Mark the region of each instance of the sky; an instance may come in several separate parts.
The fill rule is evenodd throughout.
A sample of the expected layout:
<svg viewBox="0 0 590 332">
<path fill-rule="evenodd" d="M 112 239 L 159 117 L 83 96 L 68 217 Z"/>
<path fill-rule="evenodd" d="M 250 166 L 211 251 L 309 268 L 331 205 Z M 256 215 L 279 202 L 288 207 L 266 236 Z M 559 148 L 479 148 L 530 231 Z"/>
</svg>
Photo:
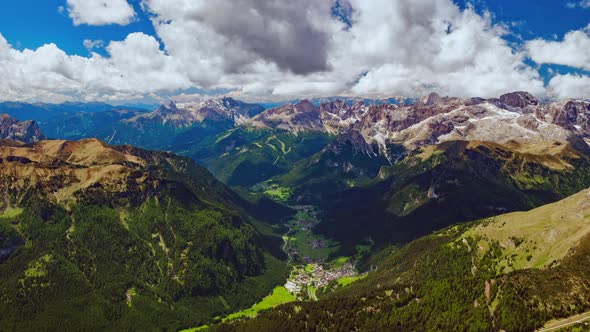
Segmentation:
<svg viewBox="0 0 590 332">
<path fill-rule="evenodd" d="M 460 97 L 495 97 L 510 91 L 525 90 L 545 99 L 590 98 L 590 0 L 248 0 L 3 0 L 0 7 L 0 100 L 33 102 L 96 101 L 119 103 L 198 99 L 223 94 L 253 101 L 275 101 L 309 97 L 338 96 L 387 97 L 417 97 L 431 92 Z"/>
</svg>

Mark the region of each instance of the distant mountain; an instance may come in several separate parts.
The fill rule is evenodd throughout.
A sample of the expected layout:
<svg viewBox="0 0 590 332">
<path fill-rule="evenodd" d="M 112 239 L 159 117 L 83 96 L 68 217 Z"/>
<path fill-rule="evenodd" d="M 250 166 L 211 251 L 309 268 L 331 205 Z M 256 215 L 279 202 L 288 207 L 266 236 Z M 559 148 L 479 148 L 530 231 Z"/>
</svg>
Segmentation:
<svg viewBox="0 0 590 332">
<path fill-rule="evenodd" d="M 324 131 L 321 116 L 320 109 L 307 100 L 303 100 L 295 104 L 287 104 L 283 106 L 267 110 L 252 119 L 248 124 L 255 127 L 260 128 L 277 129 L 295 133 L 306 131 Z"/>
<path fill-rule="evenodd" d="M 493 99 L 442 97 L 434 93 L 424 97 L 412 104 L 396 102 L 370 103 L 364 100 L 352 99 L 342 100 L 327 98 L 320 103 L 304 100 L 265 110 L 261 105 L 244 103 L 230 98 L 216 98 L 204 101 L 166 104 L 152 112 L 144 113 L 123 110 L 89 114 L 82 113 L 54 119 L 40 125 L 49 137 L 75 139 L 87 137 L 98 137 L 112 144 L 132 144 L 151 149 L 166 150 L 188 156 L 205 165 L 218 177 L 229 184 L 249 186 L 289 172 L 297 164 L 328 147 L 330 143 L 347 141 L 355 155 L 365 153 L 370 158 L 384 158 L 392 165 L 400 156 L 389 155 L 392 146 L 401 146 L 409 152 L 427 146 L 454 141 L 477 141 L 509 145 L 513 143 L 530 145 L 556 142 L 565 145 L 573 141 L 583 147 L 590 138 L 590 101 L 570 100 L 544 103 L 525 92 L 513 92 Z"/>
<path fill-rule="evenodd" d="M 278 251 L 279 239 L 270 239 L 256 230 L 251 222 L 253 218 L 245 210 L 256 210 L 191 160 L 168 153 L 147 151 L 130 146 L 112 147 L 94 138 L 77 141 L 42 141 L 27 145 L 11 140 L 0 140 L 0 281 L 0 330 L 58 330 L 66 320 L 71 330 L 177 330 L 198 322 L 205 322 L 217 315 L 250 306 L 253 298 L 262 298 L 286 277 L 286 267 L 270 253 Z"/>
<path fill-rule="evenodd" d="M 117 109 L 132 109 L 136 111 L 146 111 L 146 109 L 120 106 L 115 106 L 103 103 L 66 102 L 61 104 L 32 103 L 14 102 L 2 102 L 0 105 L 0 113 L 5 113 L 21 121 L 30 120 L 34 120 L 39 122 L 46 121 L 54 117 L 81 112 L 90 113 L 100 112 Z"/>
<path fill-rule="evenodd" d="M 13 118 L 6 114 L 0 114 L 0 139 L 8 139 L 21 141 L 27 143 L 36 142 L 45 138 L 39 127 L 36 122 L 32 121 L 19 121 Z"/>
<path fill-rule="evenodd" d="M 265 110 L 262 106 L 255 104 L 249 104 L 230 98 L 225 97 L 220 99 L 212 99 L 200 102 L 193 102 L 177 103 L 171 102 L 167 105 L 162 105 L 153 112 L 140 115 L 126 121 L 136 126 L 155 123 L 175 127 L 188 127 L 197 123 L 219 123 L 228 122 L 233 126 L 241 124 Z"/>
<path fill-rule="evenodd" d="M 324 148 L 333 138 L 329 135 L 321 131 L 308 131 L 294 134 L 289 131 L 264 128 L 255 128 L 248 126 L 241 126 L 212 137 L 206 138 L 188 150 L 187 154 L 200 162 L 205 166 L 218 178 L 230 186 L 241 186 L 248 187 L 289 171 L 296 162 L 310 157 Z"/>
<path fill-rule="evenodd" d="M 541 103 L 533 96 L 525 92 L 514 92 L 503 95 L 496 99 L 442 97 L 434 93 L 411 105 L 392 103 L 370 104 L 364 101 L 352 103 L 343 100 L 327 101 L 319 106 L 308 100 L 267 110 L 247 123 L 258 128 L 278 129 L 296 133 L 307 131 L 321 131 L 332 134 L 345 133 L 349 131 L 359 131 L 367 143 L 383 146 L 387 144 L 402 144 L 411 150 L 420 146 L 455 140 L 474 140 L 494 142 L 503 144 L 509 141 L 528 142 L 558 141 L 565 142 L 571 137 L 590 138 L 590 102 L 581 100 L 571 100 Z"/>
<path fill-rule="evenodd" d="M 351 130 L 358 130 L 368 142 L 383 145 L 391 143 L 401 144 L 411 149 L 421 146 L 455 140 L 473 140 L 493 142 L 502 144 L 511 141 L 523 143 L 532 143 L 548 141 L 566 142 L 571 136 L 587 140 L 590 136 L 590 102 L 571 100 L 542 104 L 533 96 L 525 92 L 516 92 L 501 96 L 499 99 L 484 99 L 478 98 L 464 99 L 443 97 L 433 94 L 415 105 L 402 107 L 390 106 L 386 108 L 375 106 L 370 108 L 363 118 L 352 126 Z"/>
<path fill-rule="evenodd" d="M 392 145 L 401 146 L 408 151 L 413 151 L 421 147 L 457 140 L 489 142 L 505 145 L 514 142 L 521 144 L 537 144 L 558 142 L 567 145 L 571 140 L 583 142 L 589 138 L 588 124 L 590 102 L 574 100 L 542 103 L 526 92 L 513 92 L 494 99 L 473 98 L 465 99 L 439 96 L 433 93 L 410 105 L 391 103 L 372 105 L 360 100 L 353 103 L 343 100 L 327 101 L 319 105 L 307 100 L 300 101 L 269 109 L 246 121 L 238 128 L 233 128 L 210 139 L 205 138 L 195 145 L 174 150 L 190 156 L 203 163 L 217 176 L 226 181 L 233 179 L 249 179 L 248 184 L 285 173 L 297 163 L 312 155 L 306 154 L 290 154 L 282 152 L 300 150 L 306 136 L 324 136 L 323 146 L 318 145 L 319 141 L 314 140 L 313 149 L 306 149 L 314 154 L 327 147 L 331 141 L 349 141 L 355 153 L 364 152 L 370 157 L 385 157 L 392 164 L 399 157 L 387 154 Z M 279 135 L 282 145 L 272 148 L 267 144 Z M 250 170 L 257 167 L 263 171 L 253 178 Z M 279 165 L 287 160 L 283 167 Z"/>
<path fill-rule="evenodd" d="M 358 97 L 340 96 L 333 96 L 329 97 L 315 98 L 306 99 L 313 104 L 317 106 L 328 103 L 335 102 L 343 102 L 350 105 L 362 102 L 363 103 L 370 106 L 374 105 L 391 104 L 412 104 L 416 102 L 413 98 L 399 97 L 395 97 L 376 99 Z M 288 103 L 295 104 L 305 99 L 295 99 L 295 100 L 275 102 L 261 102 L 260 104 L 266 108 L 274 108 L 279 107 Z"/>
<path fill-rule="evenodd" d="M 255 104 L 248 104 L 229 98 L 221 98 L 199 102 L 171 103 L 162 105 L 152 112 L 145 112 L 132 109 L 119 108 L 96 113 L 81 112 L 54 117 L 39 123 L 49 137 L 65 139 L 80 139 L 90 137 L 97 137 L 111 144 L 129 144 L 151 149 L 172 151 L 189 155 L 189 151 L 202 140 L 207 137 L 212 137 L 231 129 L 263 111 L 262 106 Z"/>
<path fill-rule="evenodd" d="M 63 114 L 41 122 L 40 125 L 48 137 L 75 140 L 91 137 L 99 137 L 106 141 L 112 141 L 111 137 L 117 134 L 117 125 L 123 121 L 143 114 L 144 112 L 134 110 L 118 109 L 116 110 L 109 110 L 101 112 L 81 112 L 69 114 Z"/>
</svg>

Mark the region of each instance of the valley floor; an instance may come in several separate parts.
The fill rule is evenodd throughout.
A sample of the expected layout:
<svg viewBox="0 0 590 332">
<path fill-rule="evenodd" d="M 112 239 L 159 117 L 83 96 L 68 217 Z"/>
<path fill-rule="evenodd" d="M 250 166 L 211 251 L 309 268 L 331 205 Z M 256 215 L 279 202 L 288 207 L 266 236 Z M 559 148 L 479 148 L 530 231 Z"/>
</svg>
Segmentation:
<svg viewBox="0 0 590 332">
<path fill-rule="evenodd" d="M 365 277 L 367 274 L 360 274 L 355 270 L 353 257 L 340 257 L 333 259 L 332 255 L 339 249 L 339 244 L 335 241 L 328 239 L 314 232 L 313 228 L 321 222 L 320 213 L 315 206 L 290 206 L 297 211 L 293 218 L 283 225 L 287 230 L 283 237 L 284 242 L 282 249 L 288 257 L 287 264 L 291 267 L 292 271 L 284 286 L 276 287 L 273 292 L 250 308 L 233 313 L 225 317 L 217 317 L 216 322 L 226 322 L 239 319 L 256 317 L 259 312 L 273 308 L 286 303 L 297 301 L 318 301 L 318 291 L 324 292 L 336 287 L 345 287 L 352 283 Z M 205 329 L 209 326 L 202 326 L 197 328 L 184 331 L 197 331 Z"/>
</svg>

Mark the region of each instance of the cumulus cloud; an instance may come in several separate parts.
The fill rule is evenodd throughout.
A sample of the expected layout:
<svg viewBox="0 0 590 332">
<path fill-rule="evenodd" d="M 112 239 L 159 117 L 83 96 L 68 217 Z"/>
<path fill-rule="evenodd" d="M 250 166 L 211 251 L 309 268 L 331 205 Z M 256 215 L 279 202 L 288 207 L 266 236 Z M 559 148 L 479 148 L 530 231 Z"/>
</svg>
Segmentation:
<svg viewBox="0 0 590 332">
<path fill-rule="evenodd" d="M 356 23 L 352 28 L 350 38 L 352 57 L 361 61 L 350 65 L 366 67 L 367 72 L 352 89 L 355 93 L 383 95 L 390 93 L 408 96 L 414 96 L 432 91 L 458 96 L 495 96 L 506 91 L 523 89 L 536 93 L 543 93 L 543 85 L 537 71 L 525 65 L 523 54 L 515 53 L 503 38 L 506 31 L 504 27 L 492 24 L 489 13 L 482 17 L 469 8 L 462 11 L 450 2 L 425 0 L 413 1 L 384 1 L 380 3 L 357 0 L 352 3 L 358 13 L 355 17 Z"/>
<path fill-rule="evenodd" d="M 91 50 L 96 48 L 100 48 L 104 46 L 104 41 L 102 40 L 97 40 L 85 39 L 83 42 L 84 47 L 90 51 Z"/>
<path fill-rule="evenodd" d="M 526 46 L 532 60 L 539 64 L 558 64 L 590 70 L 590 24 L 583 29 L 569 32 L 564 36 L 563 41 L 547 41 L 542 39 L 538 39 L 527 42 Z"/>
<path fill-rule="evenodd" d="M 584 92 L 579 86 L 586 80 L 585 76 L 555 77 L 547 87 L 536 69 L 526 64 L 525 59 L 535 53 L 537 61 L 557 61 L 544 59 L 540 54 L 550 54 L 544 47 L 567 46 L 578 52 L 586 46 L 587 30 L 569 33 L 562 42 L 531 41 L 524 50 L 516 50 L 503 38 L 510 32 L 506 26 L 492 23 L 491 14 L 478 14 L 471 8 L 461 9 L 450 0 L 308 0 L 291 1 L 245 0 L 142 0 L 142 9 L 149 11 L 158 39 L 141 33 L 130 34 L 125 40 L 101 44 L 92 40 L 84 41 L 92 55 L 85 57 L 67 55 L 52 43 L 35 50 L 17 51 L 2 38 L 0 45 L 0 73 L 4 79 L 0 83 L 0 93 L 8 98 L 26 100 L 43 99 L 120 100 L 175 93 L 180 89 L 218 90 L 229 91 L 234 96 L 249 100 L 293 98 L 334 95 L 357 95 L 380 97 L 399 95 L 414 97 L 433 91 L 448 95 L 492 97 L 511 90 L 526 90 L 538 95 L 564 96 Z M 588 57 L 559 56 L 574 65 L 588 64 Z M 96 47 L 105 47 L 105 57 L 91 51 Z M 128 12 L 119 22 L 126 22 L 136 14 Z M 82 1 L 68 0 L 70 15 L 73 3 Z M 92 21 L 111 22 L 118 21 L 112 18 Z M 117 3 L 133 9 L 125 0 Z"/>
<path fill-rule="evenodd" d="M 87 24 L 88 25 L 104 25 L 115 24 L 124 25 L 128 24 L 134 20 L 136 14 L 132 6 L 125 0 L 67 0 L 67 10 L 75 25 Z"/>
<path fill-rule="evenodd" d="M 175 60 L 165 55 L 159 48 L 159 43 L 154 37 L 139 33 L 132 33 L 123 41 L 112 42 L 106 47 L 109 57 L 104 57 L 94 53 L 89 57 L 71 56 L 62 51 L 54 44 L 48 44 L 33 50 L 19 51 L 11 47 L 0 33 L 0 74 L 3 78 L 0 82 L 0 92 L 4 100 L 60 102 L 67 100 L 127 100 L 140 98 L 147 93 L 178 90 L 189 88 L 192 84 L 181 74 L 180 65 Z"/>
<path fill-rule="evenodd" d="M 456 95 L 476 95 L 489 96 L 515 89 L 525 89 L 537 93 L 543 93 L 543 85 L 537 72 L 523 63 L 524 55 L 513 51 L 502 37 L 506 32 L 503 27 L 492 24 L 489 16 L 481 17 L 471 9 L 462 11 L 450 1 L 424 0 L 413 1 L 403 0 L 348 1 L 338 0 L 300 1 L 290 5 L 280 1 L 273 2 L 252 0 L 227 1 L 145 0 L 144 4 L 155 14 L 154 24 L 170 55 L 192 65 L 187 67 L 190 79 L 197 84 L 240 89 L 246 94 L 267 94 L 287 96 L 305 96 L 323 94 L 405 95 L 414 96 L 433 90 Z M 240 13 L 229 17 L 227 12 Z"/>
<path fill-rule="evenodd" d="M 156 24 L 159 33 L 170 49 L 194 47 L 193 51 L 202 46 L 209 47 L 220 47 L 224 49 L 225 57 L 218 60 L 226 72 L 239 72 L 244 67 L 261 60 L 274 64 L 281 69 L 290 71 L 296 74 L 305 74 L 328 69 L 327 57 L 330 34 L 318 18 L 330 18 L 330 1 L 305 0 L 293 1 L 239 0 L 194 1 L 188 0 L 146 0 L 145 3 L 157 17 Z M 189 37 L 189 44 L 174 41 L 177 32 Z M 206 42 L 211 38 L 216 42 Z"/>
<path fill-rule="evenodd" d="M 567 75 L 557 75 L 550 80 L 548 87 L 549 92 L 553 97 L 563 99 L 567 98 L 586 99 L 590 97 L 590 77 L 583 75 L 565 74 Z"/>
</svg>

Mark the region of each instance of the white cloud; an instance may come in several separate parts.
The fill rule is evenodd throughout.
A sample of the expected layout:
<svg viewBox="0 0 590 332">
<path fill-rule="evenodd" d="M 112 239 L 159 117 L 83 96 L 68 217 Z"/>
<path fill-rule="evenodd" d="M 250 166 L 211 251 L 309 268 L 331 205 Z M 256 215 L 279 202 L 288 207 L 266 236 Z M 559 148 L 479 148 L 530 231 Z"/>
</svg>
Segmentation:
<svg viewBox="0 0 590 332">
<path fill-rule="evenodd" d="M 502 37 L 506 32 L 502 26 L 492 24 L 489 15 L 480 16 L 471 9 L 461 11 L 450 2 L 422 0 L 410 2 L 406 1 L 368 1 L 354 0 L 353 7 L 359 9 L 356 18 L 358 23 L 352 27 L 352 58 L 359 59 L 363 62 L 350 65 L 366 67 L 367 73 L 352 90 L 357 93 L 382 95 L 391 94 L 414 96 L 432 91 L 457 96 L 480 96 L 487 97 L 496 96 L 507 91 L 523 89 L 536 93 L 543 93 L 543 85 L 537 72 L 523 63 L 524 56 L 518 53 L 514 53 Z M 377 38 L 365 38 L 375 34 Z"/>
<path fill-rule="evenodd" d="M 132 6 L 125 0 L 67 0 L 67 7 L 69 14 L 75 25 L 87 24 L 88 25 L 105 25 L 114 24 L 125 25 L 131 23 L 134 19 L 136 14 Z"/>
<path fill-rule="evenodd" d="M 155 38 L 141 33 L 132 33 L 124 41 L 112 42 L 106 48 L 111 57 L 104 57 L 94 53 L 89 57 L 69 56 L 54 44 L 48 44 L 33 50 L 18 51 L 10 46 L 0 34 L 0 74 L 3 78 L 0 82 L 0 93 L 4 100 L 59 102 L 72 99 L 85 100 L 114 100 L 137 99 L 148 93 L 171 91 L 188 88 L 192 85 L 181 73 L 181 66 L 172 58 L 165 55 L 159 48 L 159 44 Z"/>
<path fill-rule="evenodd" d="M 590 76 L 567 74 L 565 75 L 558 75 L 552 78 L 549 83 L 548 88 L 550 95 L 556 98 L 564 99 L 568 98 L 587 99 L 590 97 Z"/>
<path fill-rule="evenodd" d="M 416 96 L 431 90 L 458 95 L 472 95 L 493 96 L 513 89 L 524 89 L 537 93 L 543 93 L 543 85 L 536 70 L 524 65 L 524 54 L 514 53 L 502 36 L 507 32 L 500 26 L 492 25 L 489 17 L 481 17 L 470 9 L 463 12 L 450 1 L 428 0 L 376 0 L 372 1 L 350 0 L 344 4 L 351 7 L 352 26 L 348 27 L 340 20 L 331 16 L 330 9 L 335 2 L 331 0 L 314 1 L 312 7 L 307 0 L 293 5 L 265 5 L 268 1 L 258 0 L 226 1 L 144 0 L 144 4 L 155 15 L 154 24 L 169 54 L 185 63 L 189 78 L 199 87 L 219 87 L 239 89 L 247 95 L 273 94 L 285 97 L 336 94 L 399 95 Z M 305 59 L 310 68 L 294 70 L 298 64 L 284 55 L 290 54 Z M 237 9 L 242 15 L 224 15 L 232 7 Z M 282 18 L 290 15 L 298 20 L 281 24 Z M 264 34 L 277 34 L 284 37 L 276 39 Z M 258 51 L 258 46 L 269 49 L 269 53 Z M 256 22 L 265 22 L 266 30 L 258 26 Z M 299 33 L 306 38 L 295 38 L 290 35 Z"/>
<path fill-rule="evenodd" d="M 548 41 L 541 39 L 532 40 L 526 43 L 526 47 L 532 60 L 539 64 L 556 64 L 563 65 L 590 70 L 590 24 L 586 28 L 579 30 L 567 32 L 562 41 Z"/>
<path fill-rule="evenodd" d="M 97 40 L 85 39 L 83 42 L 84 47 L 90 51 L 91 50 L 95 48 L 102 48 L 104 45 L 104 41 L 102 40 Z"/>
<path fill-rule="evenodd" d="M 582 0 L 578 1 L 574 1 L 566 2 L 566 7 L 571 8 L 569 9 L 581 8 L 586 9 L 590 8 L 590 0 Z"/>
<path fill-rule="evenodd" d="M 514 50 L 504 38 L 510 31 L 505 26 L 492 23 L 491 14 L 480 15 L 470 8 L 462 10 L 450 0 L 337 0 L 345 11 L 345 19 L 333 17 L 331 10 L 336 0 L 269 1 L 264 0 L 143 0 L 142 7 L 149 12 L 161 45 L 156 38 L 140 33 L 132 33 L 124 40 L 101 44 L 89 39 L 83 43 L 89 50 L 104 46 L 108 56 L 91 53 L 90 57 L 68 56 L 53 43 L 34 50 L 17 51 L 0 38 L 0 95 L 11 100 L 52 100 L 71 99 L 94 100 L 120 100 L 174 93 L 181 89 L 229 89 L 233 96 L 251 100 L 337 95 L 360 95 L 378 97 L 399 95 L 414 97 L 433 91 L 448 95 L 493 97 L 512 90 L 526 90 L 538 95 L 566 96 L 570 93 L 579 94 L 580 77 L 554 78 L 553 85 L 545 87 L 538 71 L 525 63 L 526 54 L 532 54 L 530 46 L 526 51 Z M 96 16 L 72 16 L 77 24 L 126 23 L 134 17 L 133 8 L 124 0 L 118 4 L 131 10 L 117 11 L 118 18 L 90 10 Z M 572 44 L 576 53 L 587 34 L 583 30 L 566 35 L 560 46 Z M 72 15 L 74 3 L 90 5 L 88 0 L 68 0 L 68 9 Z M 537 40 L 526 45 L 554 46 L 551 42 Z M 572 61 L 584 62 L 577 52 Z"/>
</svg>

